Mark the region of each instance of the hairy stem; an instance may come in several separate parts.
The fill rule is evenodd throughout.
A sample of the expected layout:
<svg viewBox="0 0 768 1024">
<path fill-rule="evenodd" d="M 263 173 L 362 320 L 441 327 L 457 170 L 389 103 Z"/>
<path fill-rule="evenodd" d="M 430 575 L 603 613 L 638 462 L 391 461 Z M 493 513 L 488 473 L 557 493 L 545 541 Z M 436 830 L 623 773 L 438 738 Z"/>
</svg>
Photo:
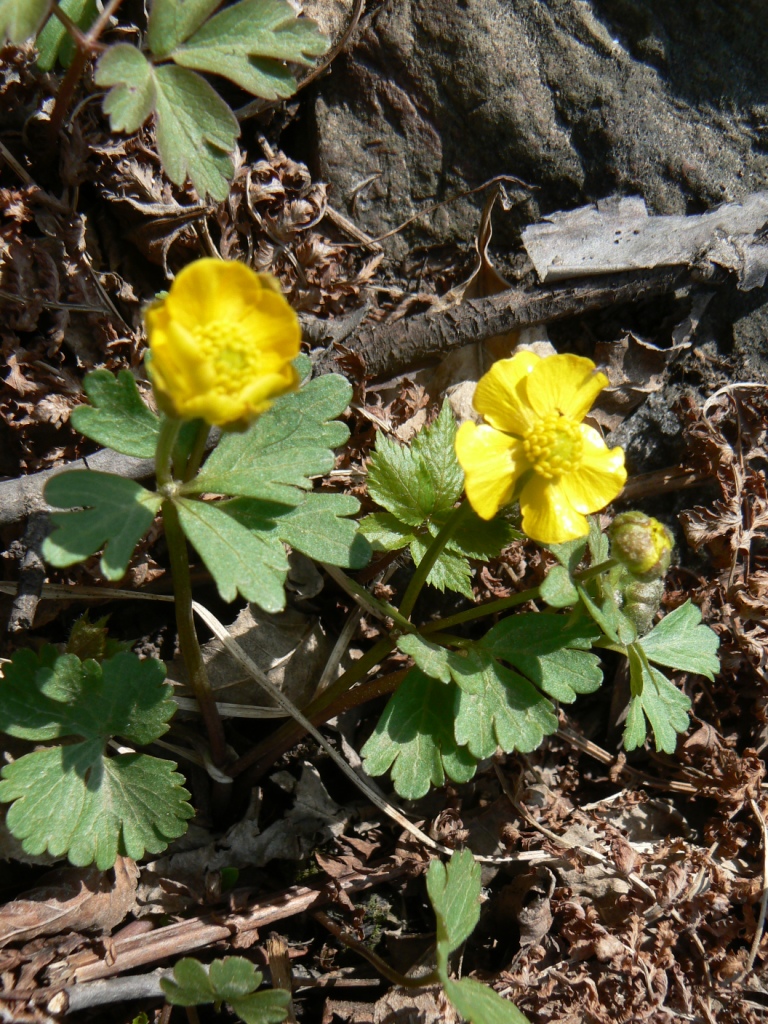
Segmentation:
<svg viewBox="0 0 768 1024">
<path fill-rule="evenodd" d="M 419 595 L 434 565 L 447 543 L 456 532 L 464 519 L 472 509 L 466 500 L 454 510 L 437 535 L 431 542 L 416 570 L 407 588 L 399 609 L 400 613 L 404 618 L 409 619 Z"/>
<path fill-rule="evenodd" d="M 170 558 L 174 589 L 176 618 L 180 649 L 189 678 L 189 682 L 199 706 L 209 739 L 212 760 L 217 767 L 222 768 L 228 760 L 227 747 L 223 727 L 208 679 L 193 619 L 192 602 L 192 591 L 187 546 L 175 504 L 169 500 L 164 502 L 162 508 L 166 539 Z"/>
<path fill-rule="evenodd" d="M 467 610 L 442 619 L 434 620 L 419 628 L 419 633 L 426 634 L 448 629 L 460 624 L 502 612 L 508 609 L 537 599 L 540 595 L 540 587 L 535 587 L 507 597 L 488 602 Z"/>
<path fill-rule="evenodd" d="M 85 35 L 61 9 L 57 2 L 52 5 L 52 12 L 61 22 L 70 34 L 76 46 L 76 52 L 58 91 L 49 123 L 50 135 L 55 138 L 61 131 L 75 92 L 85 69 L 88 59 L 102 48 L 98 41 L 113 15 L 121 4 L 123 0 L 109 0 L 101 13 Z"/>
</svg>

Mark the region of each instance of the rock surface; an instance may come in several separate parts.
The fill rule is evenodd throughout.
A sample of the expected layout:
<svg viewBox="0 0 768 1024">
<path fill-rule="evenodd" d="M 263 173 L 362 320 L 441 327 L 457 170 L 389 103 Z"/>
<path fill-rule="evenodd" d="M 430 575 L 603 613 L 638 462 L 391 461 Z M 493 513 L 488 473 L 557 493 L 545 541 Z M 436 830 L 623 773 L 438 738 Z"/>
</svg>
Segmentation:
<svg viewBox="0 0 768 1024">
<path fill-rule="evenodd" d="M 642 195 L 654 213 L 696 212 L 768 185 L 768 92 L 764 70 L 768 31 L 762 3 L 709 0 L 571 0 L 389 0 L 363 19 L 355 40 L 314 94 L 314 172 L 332 185 L 332 202 L 374 236 L 389 231 L 417 212 L 500 174 L 517 175 L 535 190 L 519 193 L 520 204 L 497 225 L 497 241 L 504 243 L 504 232 L 537 219 L 540 215 L 618 193 Z M 417 227 L 389 244 L 396 253 L 418 241 L 469 241 L 475 233 L 482 196 L 459 200 L 419 219 Z"/>
</svg>

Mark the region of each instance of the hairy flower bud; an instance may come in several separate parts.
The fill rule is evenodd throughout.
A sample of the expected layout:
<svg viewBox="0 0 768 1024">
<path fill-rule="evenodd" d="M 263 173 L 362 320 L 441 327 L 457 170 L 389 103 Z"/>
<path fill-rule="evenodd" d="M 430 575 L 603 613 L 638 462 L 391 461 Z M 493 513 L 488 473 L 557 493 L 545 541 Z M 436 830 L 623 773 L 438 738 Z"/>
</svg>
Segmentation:
<svg viewBox="0 0 768 1024">
<path fill-rule="evenodd" d="M 611 556 L 617 560 L 638 579 L 646 581 L 661 579 L 669 568 L 674 542 L 672 536 L 666 527 L 657 520 L 638 511 L 631 511 L 617 515 L 608 530 L 611 543 Z"/>
</svg>

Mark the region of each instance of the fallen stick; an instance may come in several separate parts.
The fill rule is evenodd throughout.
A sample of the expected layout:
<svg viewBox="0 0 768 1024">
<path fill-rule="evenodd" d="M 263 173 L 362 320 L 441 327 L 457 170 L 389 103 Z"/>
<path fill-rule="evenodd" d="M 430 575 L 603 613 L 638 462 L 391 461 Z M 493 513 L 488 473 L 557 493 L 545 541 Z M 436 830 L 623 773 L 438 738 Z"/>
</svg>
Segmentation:
<svg viewBox="0 0 768 1024">
<path fill-rule="evenodd" d="M 391 323 L 365 326 L 351 334 L 343 346 L 363 361 L 369 378 L 384 379 L 437 362 L 450 352 L 470 342 L 481 342 L 503 334 L 628 302 L 637 302 L 692 286 L 693 280 L 687 269 L 666 267 L 655 270 L 598 277 L 572 284 L 526 291 L 511 289 L 483 299 L 471 299 L 439 312 L 423 314 Z M 315 360 L 315 375 L 338 371 L 337 361 L 343 353 L 333 347 L 321 353 Z"/>
</svg>

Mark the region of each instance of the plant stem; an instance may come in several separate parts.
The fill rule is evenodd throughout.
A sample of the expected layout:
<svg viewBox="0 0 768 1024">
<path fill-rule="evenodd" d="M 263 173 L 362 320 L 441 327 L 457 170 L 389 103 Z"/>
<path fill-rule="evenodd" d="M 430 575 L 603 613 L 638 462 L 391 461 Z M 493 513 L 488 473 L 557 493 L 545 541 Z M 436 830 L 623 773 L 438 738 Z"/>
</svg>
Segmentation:
<svg viewBox="0 0 768 1024">
<path fill-rule="evenodd" d="M 170 559 L 174 589 L 176 618 L 180 649 L 189 678 L 189 682 L 200 709 L 209 739 L 212 760 L 217 767 L 223 768 L 228 759 L 227 746 L 222 724 L 208 679 L 193 619 L 192 604 L 192 591 L 187 547 L 176 507 L 172 500 L 166 500 L 162 507 L 166 538 Z"/>
<path fill-rule="evenodd" d="M 610 558 L 589 568 L 573 574 L 572 579 L 574 583 L 583 584 L 601 575 L 620 564 L 617 559 Z"/>
<path fill-rule="evenodd" d="M 170 419 L 165 419 L 162 423 L 157 443 L 155 457 L 155 471 L 158 488 L 169 487 L 173 482 L 173 453 L 182 424 L 182 420 Z"/>
<path fill-rule="evenodd" d="M 446 522 L 435 537 L 431 541 L 408 586 L 400 606 L 400 613 L 404 618 L 409 619 L 419 595 L 436 561 L 448 542 L 458 529 L 464 518 L 472 510 L 469 504 L 465 499 L 451 514 Z"/>
<path fill-rule="evenodd" d="M 182 477 L 183 482 L 189 482 L 197 473 L 205 453 L 207 441 L 211 430 L 209 425 L 203 421 L 198 427 Z"/>
<path fill-rule="evenodd" d="M 313 916 L 321 924 L 342 943 L 365 959 L 384 977 L 389 981 L 398 986 L 410 989 L 428 987 L 440 981 L 436 970 L 416 978 L 404 976 L 352 935 L 333 921 L 328 915 L 318 910 Z"/>
<path fill-rule="evenodd" d="M 58 91 L 48 127 L 52 137 L 56 137 L 60 132 L 70 107 L 75 90 L 82 76 L 88 59 L 101 48 L 97 42 L 112 16 L 121 4 L 123 0 L 110 0 L 85 36 L 56 3 L 52 6 L 52 12 L 61 22 L 70 34 L 76 46 L 76 52 Z"/>
<path fill-rule="evenodd" d="M 537 599 L 540 595 L 540 587 L 535 587 L 510 596 L 492 601 L 442 619 L 437 619 L 419 628 L 419 633 L 426 634 L 444 630 L 466 622 L 501 612 L 513 607 Z"/>
<path fill-rule="evenodd" d="M 390 618 L 401 631 L 408 633 L 417 632 L 417 628 L 395 608 L 387 602 L 377 598 L 367 589 L 341 571 L 338 567 L 323 563 L 323 567 L 333 580 L 364 609 L 383 619 Z"/>
<path fill-rule="evenodd" d="M 319 696 L 302 710 L 305 716 L 315 725 L 321 724 L 328 719 L 328 709 L 357 682 L 365 676 L 376 665 L 391 652 L 395 645 L 395 639 L 387 637 L 382 639 L 357 661 Z M 266 739 L 229 767 L 228 773 L 234 777 L 254 766 L 267 766 L 284 751 L 289 749 L 306 733 L 301 725 L 292 720 L 287 722 Z"/>
</svg>

